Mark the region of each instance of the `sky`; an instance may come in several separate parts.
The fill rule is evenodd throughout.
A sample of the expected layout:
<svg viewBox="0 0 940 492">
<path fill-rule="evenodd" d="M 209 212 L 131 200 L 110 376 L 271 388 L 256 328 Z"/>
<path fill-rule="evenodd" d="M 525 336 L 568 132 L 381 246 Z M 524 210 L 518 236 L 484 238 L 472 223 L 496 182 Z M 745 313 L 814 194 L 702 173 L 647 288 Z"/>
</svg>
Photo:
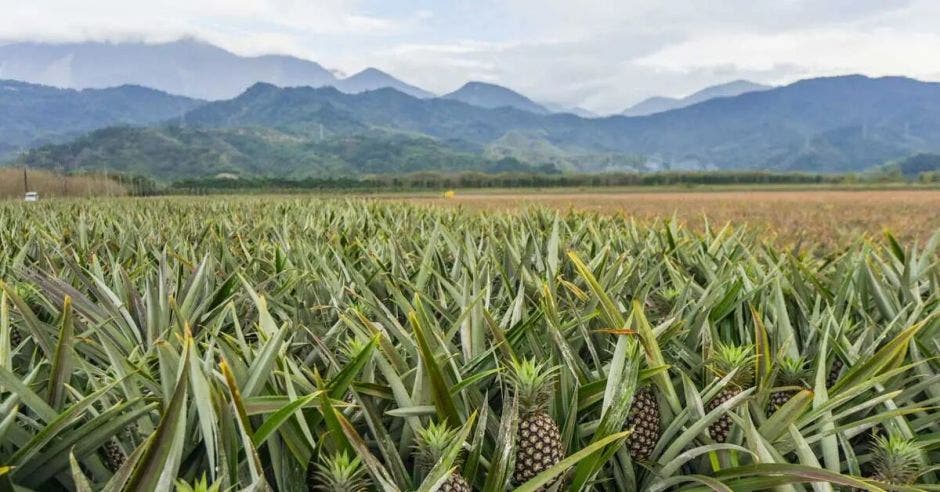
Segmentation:
<svg viewBox="0 0 940 492">
<path fill-rule="evenodd" d="M 132 41 L 161 42 L 190 36 L 201 39 L 242 55 L 287 54 L 302 57 L 349 74 L 373 65 L 406 81 L 442 95 L 470 80 L 493 82 L 513 88 L 538 101 L 581 107 L 600 113 L 615 113 L 649 96 L 684 96 L 709 85 L 740 79 L 779 85 L 808 77 L 857 73 L 872 75 L 904 75 L 926 80 L 940 80 L 940 0 L 724 0 L 720 1 L 614 0 L 39 0 L 0 0 L 0 41 Z"/>
</svg>

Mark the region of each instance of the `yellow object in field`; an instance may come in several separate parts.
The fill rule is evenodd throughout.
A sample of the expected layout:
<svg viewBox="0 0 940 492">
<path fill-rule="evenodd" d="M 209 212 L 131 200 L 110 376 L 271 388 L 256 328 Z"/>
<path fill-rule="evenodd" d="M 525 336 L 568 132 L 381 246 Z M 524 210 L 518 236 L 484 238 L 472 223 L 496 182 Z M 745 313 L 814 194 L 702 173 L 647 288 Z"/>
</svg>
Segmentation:
<svg viewBox="0 0 940 492">
<path fill-rule="evenodd" d="M 442 197 L 446 199 L 450 199 L 454 198 L 456 194 L 454 190 L 446 190 L 442 195 Z"/>
</svg>

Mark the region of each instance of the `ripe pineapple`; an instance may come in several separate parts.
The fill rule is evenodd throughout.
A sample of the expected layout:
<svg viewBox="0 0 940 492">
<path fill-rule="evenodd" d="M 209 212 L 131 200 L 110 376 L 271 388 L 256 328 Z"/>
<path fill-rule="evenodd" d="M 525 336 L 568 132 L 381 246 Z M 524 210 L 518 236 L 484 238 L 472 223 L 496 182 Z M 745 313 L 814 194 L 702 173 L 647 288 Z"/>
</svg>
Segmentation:
<svg viewBox="0 0 940 492">
<path fill-rule="evenodd" d="M 627 421 L 627 427 L 633 429 L 632 434 L 628 437 L 627 442 L 631 458 L 635 460 L 644 460 L 648 459 L 661 435 L 661 418 L 660 409 L 652 385 L 646 385 L 637 390 L 634 395 Z"/>
<path fill-rule="evenodd" d="M 736 396 L 753 383 L 753 369 L 750 364 L 753 358 L 752 346 L 746 345 L 741 346 L 731 345 L 726 345 L 719 343 L 710 358 L 709 368 L 718 378 L 722 378 L 737 369 L 731 380 L 706 406 L 706 412 L 710 412 L 720 405 Z M 730 415 L 724 414 L 708 427 L 709 436 L 717 442 L 721 443 L 725 442 L 730 431 L 732 423 Z"/>
<path fill-rule="evenodd" d="M 924 470 L 924 464 L 922 448 L 915 441 L 893 436 L 887 437 L 875 436 L 873 442 L 871 463 L 874 471 L 870 478 L 893 485 L 913 485 Z"/>
<path fill-rule="evenodd" d="M 363 492 L 368 490 L 369 484 L 365 470 L 362 466 L 359 458 L 350 459 L 347 453 L 343 451 L 322 459 L 322 463 L 315 464 L 308 469 L 307 484 L 308 491 L 345 492 Z"/>
<path fill-rule="evenodd" d="M 517 450 L 513 480 L 516 485 L 524 483 L 543 471 L 557 464 L 563 457 L 564 451 L 558 426 L 551 416 L 544 411 L 549 399 L 554 371 L 545 369 L 543 364 L 536 364 L 532 359 L 512 363 L 512 380 L 522 409 L 516 437 Z"/>
<path fill-rule="evenodd" d="M 786 357 L 778 363 L 780 369 L 777 380 L 780 386 L 795 386 L 806 387 L 806 383 L 807 373 L 805 367 L 805 359 L 801 358 L 794 359 L 789 357 Z M 773 414 L 796 394 L 797 390 L 790 389 L 773 392 L 770 396 L 767 408 L 767 414 L 768 416 Z"/>
<path fill-rule="evenodd" d="M 432 423 L 418 432 L 417 441 L 418 456 L 416 461 L 417 467 L 423 474 L 427 474 L 440 459 L 446 450 L 453 442 L 456 437 L 457 430 L 448 428 L 446 423 L 436 424 Z M 461 474 L 454 472 L 441 486 L 439 490 L 445 492 L 470 492 L 472 489 L 469 483 Z"/>
<path fill-rule="evenodd" d="M 126 461 L 126 455 L 116 440 L 113 438 L 105 442 L 102 448 L 107 468 L 113 473 L 120 469 Z"/>
</svg>

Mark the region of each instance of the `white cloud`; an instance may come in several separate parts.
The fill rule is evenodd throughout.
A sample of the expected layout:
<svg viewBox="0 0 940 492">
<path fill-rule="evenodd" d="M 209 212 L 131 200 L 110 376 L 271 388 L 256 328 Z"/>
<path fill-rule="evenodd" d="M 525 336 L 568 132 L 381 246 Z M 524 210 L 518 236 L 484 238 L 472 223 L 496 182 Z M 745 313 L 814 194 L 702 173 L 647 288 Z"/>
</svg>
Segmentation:
<svg viewBox="0 0 940 492">
<path fill-rule="evenodd" d="M 910 33 L 893 29 L 882 28 L 867 32 L 859 32 L 831 29 L 800 31 L 765 36 L 746 33 L 710 36 L 666 47 L 635 61 L 641 66 L 683 73 L 699 69 L 720 66 L 731 66 L 740 71 L 769 71 L 780 65 L 799 67 L 803 72 L 817 74 L 859 72 L 877 75 L 884 74 L 900 74 L 918 76 L 935 72 L 937 63 L 926 63 L 934 53 L 940 53 L 940 34 Z"/>
</svg>

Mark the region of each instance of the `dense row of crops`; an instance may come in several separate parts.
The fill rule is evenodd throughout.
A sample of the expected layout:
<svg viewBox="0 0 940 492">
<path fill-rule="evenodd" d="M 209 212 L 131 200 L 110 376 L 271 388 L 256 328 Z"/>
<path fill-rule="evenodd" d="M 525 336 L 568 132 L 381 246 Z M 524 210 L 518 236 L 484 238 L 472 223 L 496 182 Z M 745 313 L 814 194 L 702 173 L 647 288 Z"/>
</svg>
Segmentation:
<svg viewBox="0 0 940 492">
<path fill-rule="evenodd" d="M 217 200 L 167 199 L 0 204 L 0 488 L 105 490 L 229 489 L 326 490 L 535 490 L 543 486 L 564 490 L 766 490 L 845 489 L 936 488 L 940 457 L 940 268 L 936 251 L 939 235 L 928 245 L 859 242 L 829 255 L 800 257 L 765 246 L 743 231 L 708 230 L 702 235 L 668 224 L 642 228 L 618 218 L 533 210 L 526 214 L 476 213 L 373 202 L 226 198 Z"/>
</svg>

